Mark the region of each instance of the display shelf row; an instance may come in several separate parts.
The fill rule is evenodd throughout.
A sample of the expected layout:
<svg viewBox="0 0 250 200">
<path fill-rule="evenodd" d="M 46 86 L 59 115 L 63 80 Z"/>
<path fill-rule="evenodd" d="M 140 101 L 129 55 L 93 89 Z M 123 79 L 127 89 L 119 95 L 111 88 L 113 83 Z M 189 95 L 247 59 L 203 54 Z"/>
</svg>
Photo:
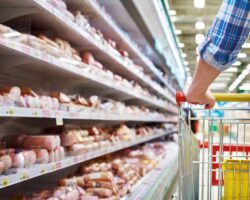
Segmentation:
<svg viewBox="0 0 250 200">
<path fill-rule="evenodd" d="M 107 64 L 107 67 L 112 71 L 122 76 L 131 80 L 134 80 L 141 84 L 143 87 L 147 87 L 150 91 L 155 93 L 165 98 L 170 99 L 170 92 L 166 91 L 159 85 L 150 79 L 145 76 L 142 72 L 135 70 L 135 65 L 127 62 L 127 61 L 116 55 L 93 37 L 93 36 L 86 31 L 82 29 L 68 17 L 63 14 L 57 9 L 45 1 L 34 0 L 30 0 L 25 2 L 15 2 L 15 0 L 10 1 L 17 7 L 23 6 L 27 8 L 27 13 L 30 9 L 31 6 L 39 9 L 35 11 L 41 12 L 42 16 L 40 17 L 38 22 L 41 27 L 46 27 L 49 25 L 53 31 L 57 33 L 57 35 L 73 44 L 81 50 L 86 49 L 92 49 L 99 60 Z M 34 18 L 32 21 L 36 20 Z M 8 5 L 8 2 L 5 4 Z"/>
<path fill-rule="evenodd" d="M 160 80 L 161 82 L 165 84 L 167 82 L 163 75 L 153 64 L 141 51 L 136 43 L 118 26 L 112 18 L 99 3 L 95 0 L 86 0 L 80 1 L 74 0 L 68 3 L 71 4 L 80 9 L 84 12 L 91 13 L 93 13 L 93 20 L 97 22 L 99 24 L 105 24 L 100 28 L 110 35 L 115 41 L 119 41 L 119 45 L 123 47 L 123 49 L 124 49 L 128 50 L 133 59 L 135 59 L 139 65 L 143 67 L 146 72 L 151 74 L 151 76 L 156 78 Z"/>
<path fill-rule="evenodd" d="M 175 119 L 173 119 L 169 117 L 160 116 L 160 115 L 157 116 L 152 113 L 150 116 L 149 112 L 145 117 L 145 113 L 137 114 L 130 114 L 114 112 L 107 112 L 97 109 L 91 109 L 85 108 L 78 112 L 63 111 L 57 110 L 50 110 L 42 109 L 28 108 L 16 107 L 4 106 L 0 106 L 0 117 L 9 117 L 32 118 L 47 118 L 56 119 L 57 125 L 62 125 L 63 121 L 61 120 L 66 119 L 80 120 L 103 121 L 126 121 L 149 122 L 175 122 Z"/>
<path fill-rule="evenodd" d="M 79 68 L 67 63 L 61 61 L 52 56 L 48 55 L 43 52 L 22 44 L 5 38 L 0 38 L 0 48 L 5 56 L 25 56 L 27 64 L 28 63 L 42 64 L 42 68 L 36 68 L 36 73 L 45 72 L 50 75 L 54 75 L 54 77 L 59 79 L 63 76 L 64 77 L 69 75 L 73 78 L 81 78 L 84 83 L 89 82 L 89 84 L 95 87 L 99 86 L 110 90 L 111 93 L 119 93 L 115 96 L 122 96 L 126 95 L 128 99 L 129 98 L 134 99 L 140 103 L 164 110 L 173 113 L 177 113 L 177 109 L 173 105 L 166 102 L 160 99 L 154 98 L 141 94 L 135 89 L 126 87 L 126 86 L 118 83 L 114 83 L 114 81 L 100 75 L 89 72 L 89 65 L 83 64 L 86 68 Z M 34 72 L 34 68 L 32 65 L 31 68 L 26 70 Z M 10 61 L 11 63 L 16 61 L 19 62 L 19 59 Z M 9 71 L 11 70 L 9 67 Z"/>
<path fill-rule="evenodd" d="M 17 169 L 15 173 L 7 175 L 1 175 L 0 178 L 0 189 L 3 188 L 19 183 L 23 182 L 42 175 L 57 171 L 61 169 L 81 163 L 110 153 L 123 149 L 137 145 L 160 137 L 166 136 L 172 133 L 176 132 L 176 130 L 167 130 L 169 131 L 153 134 L 155 135 L 146 136 L 135 141 L 122 142 L 121 144 L 108 147 L 97 150 L 80 155 L 76 156 L 68 156 L 64 159 L 60 161 L 52 163 L 46 164 L 36 164 L 30 168 L 24 169 Z"/>
<path fill-rule="evenodd" d="M 178 171 L 178 148 L 176 143 L 171 143 L 170 148 L 165 159 L 164 159 L 159 163 L 155 169 L 154 169 L 149 173 L 140 181 L 133 187 L 131 193 L 128 195 L 122 198 L 122 200 L 139 200 L 164 199 L 165 196 L 172 183 L 173 182 Z M 171 152 L 171 154 L 168 153 L 169 152 Z"/>
</svg>

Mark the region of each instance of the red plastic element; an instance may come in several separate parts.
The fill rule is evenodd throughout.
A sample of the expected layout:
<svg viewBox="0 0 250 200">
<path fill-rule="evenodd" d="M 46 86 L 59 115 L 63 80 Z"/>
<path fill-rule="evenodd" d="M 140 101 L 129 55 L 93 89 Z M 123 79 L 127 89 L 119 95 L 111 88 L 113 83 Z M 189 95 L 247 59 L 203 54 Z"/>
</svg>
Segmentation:
<svg viewBox="0 0 250 200">
<path fill-rule="evenodd" d="M 177 91 L 176 94 L 176 103 L 178 107 L 179 107 L 182 102 L 186 102 L 186 98 L 183 92 L 179 91 Z"/>
<path fill-rule="evenodd" d="M 232 145 L 224 145 L 220 147 L 219 145 L 213 145 L 212 148 L 212 185 L 219 185 L 219 180 L 217 179 L 219 171 L 219 167 L 221 167 L 219 163 L 218 156 L 218 155 L 221 151 L 221 158 L 223 159 L 225 152 L 229 153 L 230 160 L 231 159 L 235 158 L 234 157 L 233 153 L 240 152 L 244 152 L 246 156 L 247 161 L 248 160 L 250 155 L 250 146 L 245 146 L 230 144 Z M 223 178 L 221 184 L 224 185 L 224 181 Z"/>
</svg>

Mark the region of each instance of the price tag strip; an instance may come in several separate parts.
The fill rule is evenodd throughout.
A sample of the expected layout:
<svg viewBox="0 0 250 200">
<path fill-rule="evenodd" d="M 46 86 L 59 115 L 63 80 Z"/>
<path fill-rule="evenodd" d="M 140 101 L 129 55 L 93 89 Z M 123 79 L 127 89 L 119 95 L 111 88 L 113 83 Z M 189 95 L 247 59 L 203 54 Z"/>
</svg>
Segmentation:
<svg viewBox="0 0 250 200">
<path fill-rule="evenodd" d="M 157 133 L 152 136 L 148 136 L 144 138 L 140 138 L 133 142 L 129 142 L 121 143 L 116 145 L 86 153 L 81 155 L 75 156 L 68 156 L 64 159 L 60 161 L 52 163 L 46 164 L 36 164 L 31 167 L 32 168 L 24 169 L 18 169 L 14 172 L 12 168 L 13 173 L 9 175 L 0 175 L 0 189 L 6 187 L 10 186 L 14 184 L 22 182 L 39 176 L 52 172 L 68 167 L 74 165 L 105 155 L 116 151 L 142 143 L 171 133 L 176 131 L 169 131 L 171 132 L 161 133 Z M 143 184 L 147 183 L 145 182 L 145 180 Z"/>
<path fill-rule="evenodd" d="M 96 120 L 117 121 L 146 121 L 154 122 L 152 121 L 161 122 L 165 122 L 169 121 L 167 117 L 158 118 L 153 116 L 149 116 L 146 118 L 142 116 L 143 117 L 136 117 L 132 115 L 129 115 L 125 113 L 114 113 L 116 112 L 110 113 L 101 113 L 100 111 L 96 110 L 97 111 L 84 110 L 75 113 L 67 111 L 60 111 L 52 110 L 38 109 L 28 108 L 16 107 L 4 106 L 0 106 L 0 117 L 17 117 L 38 118 L 52 118 L 56 119 L 56 125 L 60 126 L 63 125 L 63 119 L 90 120 Z"/>
</svg>

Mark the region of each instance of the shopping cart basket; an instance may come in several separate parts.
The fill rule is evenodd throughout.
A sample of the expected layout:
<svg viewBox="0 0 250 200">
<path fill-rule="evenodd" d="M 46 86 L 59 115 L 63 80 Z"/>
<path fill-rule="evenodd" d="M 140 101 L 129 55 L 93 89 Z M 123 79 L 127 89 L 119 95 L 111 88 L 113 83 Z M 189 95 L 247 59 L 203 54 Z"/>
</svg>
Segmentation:
<svg viewBox="0 0 250 200">
<path fill-rule="evenodd" d="M 224 107 L 207 110 L 200 107 L 194 107 L 183 103 L 187 100 L 182 92 L 176 92 L 176 100 L 179 107 L 179 195 L 179 200 L 250 200 L 250 111 L 249 103 L 245 108 L 235 106 L 231 103 L 231 107 Z M 250 102 L 250 94 L 214 94 L 216 101 L 233 102 Z M 195 120 L 199 120 L 199 131 L 198 136 L 193 134 L 190 125 Z M 191 115 L 191 111 L 197 114 L 195 117 Z M 185 104 L 187 108 L 184 109 Z"/>
</svg>

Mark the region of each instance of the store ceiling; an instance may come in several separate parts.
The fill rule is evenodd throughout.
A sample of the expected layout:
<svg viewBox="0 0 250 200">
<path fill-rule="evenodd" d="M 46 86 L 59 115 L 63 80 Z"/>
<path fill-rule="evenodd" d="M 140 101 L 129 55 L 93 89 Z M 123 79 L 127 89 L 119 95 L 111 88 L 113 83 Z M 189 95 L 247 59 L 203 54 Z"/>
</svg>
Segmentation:
<svg viewBox="0 0 250 200">
<path fill-rule="evenodd" d="M 201 34 L 205 35 L 212 23 L 220 7 L 222 0 L 205 0 L 205 8 L 194 8 L 194 0 L 168 0 L 168 2 L 170 9 L 171 18 L 175 26 L 177 34 L 179 31 L 179 34 L 177 35 L 179 42 L 184 44 L 184 47 L 182 48 L 188 69 L 190 72 L 190 76 L 192 76 L 194 72 L 196 66 L 197 58 L 197 51 L 196 34 Z M 233 66 L 233 69 L 224 72 L 217 78 L 215 82 L 212 86 L 213 91 L 223 92 L 227 92 L 238 91 L 239 88 L 244 89 L 248 89 L 248 93 L 250 90 L 250 75 L 245 72 L 241 76 L 236 82 L 237 77 L 240 75 L 250 62 L 250 39 L 246 42 L 249 43 L 248 48 L 243 48 L 241 52 L 247 55 L 241 54 L 242 58 L 238 58 L 238 62 L 239 66 Z M 197 30 L 195 26 L 196 22 L 203 22 L 205 26 L 203 30 Z M 250 67 L 248 67 L 248 72 L 250 71 Z M 172 12 L 176 10 L 176 14 Z M 203 1 L 201 0 L 197 0 L 198 2 Z"/>
</svg>

